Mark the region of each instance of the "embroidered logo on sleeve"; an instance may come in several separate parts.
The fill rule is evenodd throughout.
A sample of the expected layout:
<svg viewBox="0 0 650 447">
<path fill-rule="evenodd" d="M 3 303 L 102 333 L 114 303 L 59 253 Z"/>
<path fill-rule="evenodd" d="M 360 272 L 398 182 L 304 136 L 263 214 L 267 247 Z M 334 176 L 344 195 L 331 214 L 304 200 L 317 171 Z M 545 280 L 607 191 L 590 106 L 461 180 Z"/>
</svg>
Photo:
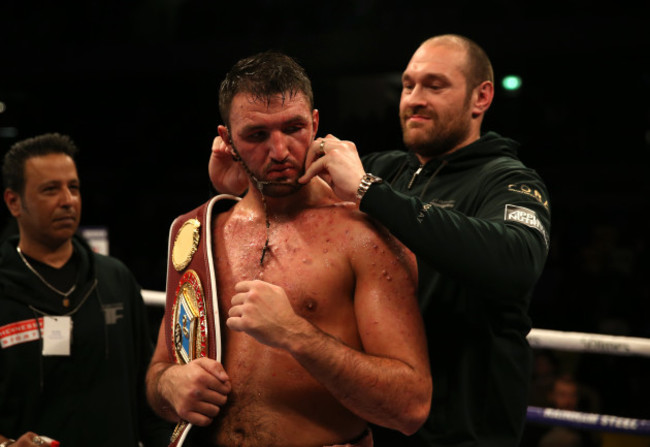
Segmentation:
<svg viewBox="0 0 650 447">
<path fill-rule="evenodd" d="M 422 223 L 426 213 L 434 206 L 439 208 L 448 209 L 453 209 L 455 205 L 455 200 L 448 200 L 434 199 L 429 202 L 424 204 L 423 205 L 417 217 L 418 223 Z"/>
<path fill-rule="evenodd" d="M 4 349 L 18 344 L 38 340 L 43 329 L 43 319 L 39 317 L 38 321 L 34 319 L 30 319 L 16 322 L 0 327 L 0 347 Z"/>
<path fill-rule="evenodd" d="M 528 196 L 533 198 L 544 205 L 548 210 L 548 202 L 537 189 L 535 189 L 525 184 L 511 184 L 507 186 L 509 191 L 514 192 Z"/>
<path fill-rule="evenodd" d="M 504 220 L 509 221 L 517 222 L 540 231 L 544 238 L 547 250 L 549 246 L 549 237 L 545 228 L 533 210 L 523 207 L 510 204 L 506 204 Z"/>
</svg>

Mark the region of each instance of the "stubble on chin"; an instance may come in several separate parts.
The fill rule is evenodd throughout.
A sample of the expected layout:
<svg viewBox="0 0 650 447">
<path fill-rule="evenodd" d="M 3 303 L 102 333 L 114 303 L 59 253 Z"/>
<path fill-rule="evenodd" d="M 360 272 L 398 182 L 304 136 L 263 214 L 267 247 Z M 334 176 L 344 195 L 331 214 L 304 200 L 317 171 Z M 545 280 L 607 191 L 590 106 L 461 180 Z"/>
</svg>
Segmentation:
<svg viewBox="0 0 650 447">
<path fill-rule="evenodd" d="M 403 131 L 403 142 L 406 148 L 418 154 L 429 157 L 440 155 L 441 151 L 439 141 L 439 137 L 433 129 L 427 129 L 420 127 L 411 126 L 407 123 L 402 125 Z"/>
<path fill-rule="evenodd" d="M 285 182 L 277 181 L 270 181 L 268 182 L 262 182 L 262 191 L 265 196 L 272 197 L 282 197 L 290 195 L 296 192 L 301 189 L 304 185 L 299 183 L 296 181 L 289 181 Z"/>
<path fill-rule="evenodd" d="M 451 151 L 455 148 L 467 137 L 468 129 L 462 126 L 449 126 L 444 128 L 409 126 L 408 122 L 402 124 L 404 145 L 410 150 L 426 158 L 435 158 L 443 155 Z"/>
<path fill-rule="evenodd" d="M 271 197 L 283 197 L 294 193 L 301 189 L 304 185 L 298 182 L 298 179 L 305 173 L 304 164 L 301 168 L 296 165 L 295 164 L 296 174 L 285 178 L 277 178 L 274 180 L 269 180 L 267 173 L 271 170 L 271 166 L 266 167 L 264 171 L 265 173 L 262 177 L 263 180 L 260 182 L 264 195 Z"/>
</svg>

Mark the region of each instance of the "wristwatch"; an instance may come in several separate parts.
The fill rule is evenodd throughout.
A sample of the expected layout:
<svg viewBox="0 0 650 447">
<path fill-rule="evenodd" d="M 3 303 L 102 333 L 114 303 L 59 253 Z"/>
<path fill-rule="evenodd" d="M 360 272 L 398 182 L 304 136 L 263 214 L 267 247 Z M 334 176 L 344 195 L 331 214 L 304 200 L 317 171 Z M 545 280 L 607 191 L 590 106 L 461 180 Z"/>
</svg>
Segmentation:
<svg viewBox="0 0 650 447">
<path fill-rule="evenodd" d="M 357 201 L 361 200 L 371 185 L 375 183 L 381 183 L 384 181 L 380 178 L 370 173 L 366 173 L 362 178 L 357 190 L 356 197 Z"/>
</svg>

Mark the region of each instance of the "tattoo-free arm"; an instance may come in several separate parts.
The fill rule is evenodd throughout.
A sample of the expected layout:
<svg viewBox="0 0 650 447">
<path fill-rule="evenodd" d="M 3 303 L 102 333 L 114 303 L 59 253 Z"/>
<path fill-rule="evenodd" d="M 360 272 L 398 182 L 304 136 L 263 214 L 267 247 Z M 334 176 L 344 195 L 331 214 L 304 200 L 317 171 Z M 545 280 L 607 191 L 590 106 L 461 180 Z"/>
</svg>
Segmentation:
<svg viewBox="0 0 650 447">
<path fill-rule="evenodd" d="M 353 267 L 356 275 L 355 308 L 359 333 L 363 346 L 363 352 L 349 347 L 314 327 L 306 327 L 301 336 L 294 338 L 288 349 L 295 358 L 340 401 L 349 409 L 367 421 L 409 434 L 414 433 L 426 420 L 430 409 L 432 388 L 424 327 L 417 302 L 417 270 L 412 256 L 386 234 L 384 238 L 376 237 L 359 239 L 358 246 L 351 247 Z"/>
<path fill-rule="evenodd" d="M 228 376 L 219 362 L 208 358 L 200 358 L 181 366 L 170 361 L 167 351 L 163 328 L 164 322 L 160 328 L 157 345 L 147 372 L 146 380 L 147 398 L 151 406 L 157 414 L 168 421 L 177 422 L 182 419 L 198 426 L 204 426 L 209 425 L 225 403 L 231 386 Z"/>
</svg>

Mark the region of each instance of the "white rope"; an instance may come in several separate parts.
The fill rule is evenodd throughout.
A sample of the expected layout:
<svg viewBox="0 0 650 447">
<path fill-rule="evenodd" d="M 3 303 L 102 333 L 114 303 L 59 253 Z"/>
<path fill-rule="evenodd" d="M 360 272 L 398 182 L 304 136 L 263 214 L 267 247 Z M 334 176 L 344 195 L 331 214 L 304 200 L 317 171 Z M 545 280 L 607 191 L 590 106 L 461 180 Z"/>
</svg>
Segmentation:
<svg viewBox="0 0 650 447">
<path fill-rule="evenodd" d="M 532 329 L 527 338 L 531 346 L 538 349 L 545 348 L 567 351 L 572 351 L 596 353 L 624 356 L 641 356 L 650 357 L 650 340 L 643 338 L 574 332 L 568 332 L 540 329 Z"/>
<path fill-rule="evenodd" d="M 165 292 L 156 291 L 150 290 L 144 290 L 144 288 L 141 292 L 143 298 L 146 305 L 154 307 L 164 307 L 166 303 L 166 296 Z"/>
<path fill-rule="evenodd" d="M 641 356 L 650 357 L 650 339 L 630 337 L 574 332 L 569 332 L 541 329 L 532 329 L 527 337 L 532 348 L 541 349 L 545 348 L 566 351 L 572 351 L 598 353 L 625 356 Z M 165 292 L 146 290 L 142 290 L 143 299 L 148 306 L 164 307 L 166 301 Z"/>
</svg>

